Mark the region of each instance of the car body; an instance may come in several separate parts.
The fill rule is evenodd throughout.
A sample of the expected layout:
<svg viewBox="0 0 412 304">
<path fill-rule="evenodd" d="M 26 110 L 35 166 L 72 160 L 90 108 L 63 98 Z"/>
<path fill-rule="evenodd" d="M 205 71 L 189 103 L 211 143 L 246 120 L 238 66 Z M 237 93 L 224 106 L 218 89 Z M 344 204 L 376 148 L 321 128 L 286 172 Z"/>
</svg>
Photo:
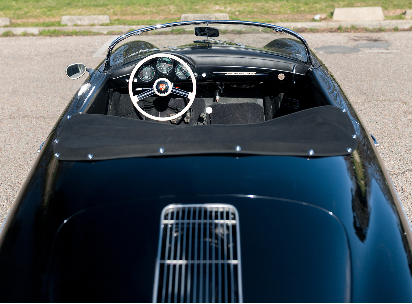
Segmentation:
<svg viewBox="0 0 412 304">
<path fill-rule="evenodd" d="M 8 216 L 0 235 L 0 298 L 6 302 L 360 302 L 412 302 L 411 232 L 395 189 L 374 146 L 374 142 L 337 82 L 299 34 L 276 25 L 241 21 L 204 20 L 164 24 L 140 29 L 121 36 L 110 45 L 106 59 L 95 70 L 87 69 L 90 75 L 70 102 L 41 148 L 37 159 Z M 87 70 L 83 64 L 68 66 L 67 75 L 78 79 Z M 237 42 L 248 35 L 250 43 Z M 159 36 L 151 33 L 163 30 Z"/>
</svg>

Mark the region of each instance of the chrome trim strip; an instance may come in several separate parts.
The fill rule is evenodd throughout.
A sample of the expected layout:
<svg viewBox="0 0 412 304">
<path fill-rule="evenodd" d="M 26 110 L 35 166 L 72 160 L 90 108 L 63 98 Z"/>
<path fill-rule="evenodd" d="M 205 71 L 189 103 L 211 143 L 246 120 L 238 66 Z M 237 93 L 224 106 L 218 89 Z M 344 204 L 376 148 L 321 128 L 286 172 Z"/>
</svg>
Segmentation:
<svg viewBox="0 0 412 304">
<path fill-rule="evenodd" d="M 379 145 L 379 144 L 376 138 L 371 134 L 370 135 L 371 137 L 375 146 L 378 147 Z"/>
<path fill-rule="evenodd" d="M 287 70 L 283 70 L 268 68 L 259 67 L 255 67 L 237 66 L 219 66 L 219 68 L 237 68 L 252 69 L 263 70 L 279 72 L 292 73 L 293 73 L 293 69 L 292 71 Z M 295 75 L 300 75 L 305 76 L 305 74 L 299 73 L 298 74 L 295 70 Z M 225 72 L 212 72 L 215 73 L 227 73 Z M 200 66 L 197 68 L 201 67 L 203 66 Z"/>
<path fill-rule="evenodd" d="M 292 75 L 293 73 L 292 78 L 292 82 L 294 86 L 296 82 L 295 78 L 296 72 L 296 65 L 294 65 L 293 68 Z"/>
<path fill-rule="evenodd" d="M 223 220 L 214 220 L 215 223 L 225 224 L 235 224 L 238 222 L 235 220 L 225 220 L 221 219 Z M 176 222 L 173 220 L 164 220 L 163 219 L 162 224 L 172 224 Z M 198 220 L 185 220 L 185 223 L 199 223 L 202 221 Z M 208 222 L 207 220 L 206 222 Z"/>
<path fill-rule="evenodd" d="M 258 74 L 255 72 L 213 72 L 213 74 L 224 74 L 228 76 L 268 76 L 268 74 Z"/>
<path fill-rule="evenodd" d="M 89 92 L 87 96 L 83 102 L 83 104 L 79 111 L 80 112 L 84 112 L 88 105 L 88 103 L 87 102 L 90 97 L 94 91 L 96 87 L 96 85 L 92 87 Z"/>
<path fill-rule="evenodd" d="M 307 62 L 313 67 L 313 61 L 310 52 L 309 47 L 306 41 L 302 36 L 295 32 L 289 29 L 272 24 L 266 23 L 262 23 L 249 21 L 231 20 L 197 20 L 195 21 L 186 21 L 170 23 L 156 25 L 143 28 L 132 31 L 127 33 L 120 36 L 112 42 L 108 49 L 105 61 L 104 70 L 107 71 L 109 67 L 109 63 L 111 54 L 115 46 L 122 41 L 132 36 L 136 36 L 142 33 L 147 32 L 158 29 L 181 26 L 189 25 L 212 24 L 235 24 L 268 28 L 272 29 L 277 32 L 282 32 L 290 35 L 295 37 L 301 41 L 304 45 L 306 50 L 307 58 Z"/>
<path fill-rule="evenodd" d="M 234 277 L 233 268 L 233 264 L 230 265 L 231 283 L 231 299 L 235 298 L 234 297 Z M 234 251 L 230 250 L 230 260 L 233 260 L 233 252 Z M 229 235 L 230 242 L 231 244 L 233 240 L 232 238 L 232 234 Z M 232 218 L 231 214 L 231 210 L 229 210 L 229 218 Z"/>
</svg>

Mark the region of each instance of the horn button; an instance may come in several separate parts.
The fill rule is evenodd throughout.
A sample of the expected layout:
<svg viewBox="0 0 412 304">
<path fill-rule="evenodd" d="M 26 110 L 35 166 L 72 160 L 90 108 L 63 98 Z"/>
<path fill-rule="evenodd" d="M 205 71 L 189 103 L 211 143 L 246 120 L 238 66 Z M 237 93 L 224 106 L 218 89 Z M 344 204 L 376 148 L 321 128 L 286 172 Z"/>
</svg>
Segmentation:
<svg viewBox="0 0 412 304">
<path fill-rule="evenodd" d="M 168 79 L 164 78 L 158 78 L 160 79 L 156 80 L 153 86 L 154 91 L 157 95 L 161 96 L 165 96 L 169 95 L 172 90 L 173 85 Z"/>
</svg>

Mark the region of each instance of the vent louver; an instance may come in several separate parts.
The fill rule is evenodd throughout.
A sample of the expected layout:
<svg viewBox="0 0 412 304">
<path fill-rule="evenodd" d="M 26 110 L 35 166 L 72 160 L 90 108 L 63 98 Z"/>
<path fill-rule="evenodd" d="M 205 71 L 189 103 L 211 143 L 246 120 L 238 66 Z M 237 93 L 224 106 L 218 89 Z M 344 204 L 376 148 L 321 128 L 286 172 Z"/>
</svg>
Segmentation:
<svg viewBox="0 0 412 304">
<path fill-rule="evenodd" d="M 242 292 L 238 214 L 236 208 L 230 205 L 218 204 L 209 205 L 170 205 L 163 210 L 161 218 L 161 227 L 158 256 L 156 266 L 155 282 L 153 298 L 153 302 L 242 302 Z"/>
</svg>

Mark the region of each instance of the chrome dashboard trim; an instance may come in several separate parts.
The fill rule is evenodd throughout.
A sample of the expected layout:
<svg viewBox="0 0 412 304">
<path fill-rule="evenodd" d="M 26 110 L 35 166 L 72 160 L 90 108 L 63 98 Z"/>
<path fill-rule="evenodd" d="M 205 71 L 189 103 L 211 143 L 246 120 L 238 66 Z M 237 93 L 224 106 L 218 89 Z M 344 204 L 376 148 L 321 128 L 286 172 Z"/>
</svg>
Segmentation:
<svg viewBox="0 0 412 304">
<path fill-rule="evenodd" d="M 296 75 L 300 75 L 305 76 L 305 74 L 299 73 L 296 72 L 296 68 L 294 72 L 289 70 L 284 70 L 268 68 L 261 67 L 257 67 L 239 66 L 219 66 L 219 68 L 234 68 L 251 69 L 262 70 L 278 72 L 293 73 Z M 227 73 L 225 72 L 212 72 L 215 73 Z M 204 67 L 202 66 L 198 66 L 198 68 L 200 67 Z"/>
<path fill-rule="evenodd" d="M 231 72 L 227 71 L 229 72 L 213 72 L 213 74 L 223 74 L 229 76 L 262 76 L 262 75 L 266 76 L 269 74 L 257 74 L 257 72 Z"/>
</svg>

